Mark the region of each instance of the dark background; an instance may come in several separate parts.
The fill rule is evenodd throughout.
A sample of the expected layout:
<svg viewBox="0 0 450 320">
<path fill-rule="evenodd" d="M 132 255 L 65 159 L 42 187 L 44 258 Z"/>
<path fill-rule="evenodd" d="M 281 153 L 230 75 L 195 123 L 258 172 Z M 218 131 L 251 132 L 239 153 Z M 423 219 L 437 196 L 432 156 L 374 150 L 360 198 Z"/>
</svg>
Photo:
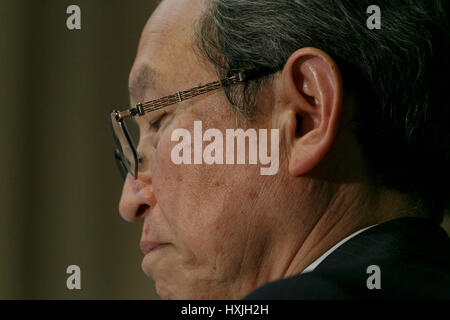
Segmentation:
<svg viewBox="0 0 450 320">
<path fill-rule="evenodd" d="M 134 60 L 141 31 L 157 1 L 145 0 L 79 0 L 73 1 L 51 0 L 0 0 L 0 147 L 0 299 L 80 299 L 139 299 L 156 298 L 153 282 L 145 276 L 140 267 L 142 254 L 138 248 L 142 225 L 127 223 L 121 219 L 117 210 L 122 184 L 112 156 L 113 142 L 107 120 L 111 110 L 129 105 L 127 88 L 128 74 Z M 66 26 L 66 9 L 71 3 L 81 7 L 81 30 L 69 31 Z M 81 290 L 68 290 L 66 286 L 66 267 L 72 263 L 81 267 Z"/>
<path fill-rule="evenodd" d="M 122 186 L 112 155 L 113 143 L 107 120 L 111 110 L 128 106 L 127 79 L 134 59 L 141 30 L 154 8 L 156 0 L 79 0 L 75 1 L 53 0 L 0 0 L 0 204 L 0 299 L 156 299 L 153 282 L 145 276 L 140 267 L 142 256 L 138 246 L 141 232 L 141 224 L 128 224 L 120 218 L 117 208 Z M 71 3 L 81 7 L 81 30 L 70 31 L 66 27 L 66 9 Z M 68 290 L 66 286 L 66 267 L 73 264 L 81 267 L 81 290 Z"/>
</svg>

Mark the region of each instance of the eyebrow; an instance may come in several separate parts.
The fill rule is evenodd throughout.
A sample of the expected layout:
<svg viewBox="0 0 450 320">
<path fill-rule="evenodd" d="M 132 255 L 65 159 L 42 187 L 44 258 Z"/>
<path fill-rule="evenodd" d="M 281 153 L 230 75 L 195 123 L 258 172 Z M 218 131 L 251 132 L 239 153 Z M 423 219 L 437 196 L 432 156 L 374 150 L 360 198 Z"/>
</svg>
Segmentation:
<svg viewBox="0 0 450 320">
<path fill-rule="evenodd" d="M 158 77 L 159 73 L 154 69 L 147 64 L 142 65 L 144 66 L 139 67 L 138 71 L 134 74 L 132 76 L 129 83 L 129 95 L 132 100 L 137 101 L 144 98 L 145 91 L 154 86 L 155 79 Z"/>
</svg>

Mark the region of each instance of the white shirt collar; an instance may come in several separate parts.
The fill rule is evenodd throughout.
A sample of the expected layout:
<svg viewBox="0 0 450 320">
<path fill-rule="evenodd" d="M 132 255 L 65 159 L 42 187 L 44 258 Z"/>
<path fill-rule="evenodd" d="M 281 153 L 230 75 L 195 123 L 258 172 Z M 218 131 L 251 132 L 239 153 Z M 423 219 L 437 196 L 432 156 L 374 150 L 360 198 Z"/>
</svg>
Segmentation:
<svg viewBox="0 0 450 320">
<path fill-rule="evenodd" d="M 355 236 L 377 225 L 373 225 L 359 230 L 348 236 L 342 240 L 340 241 L 328 250 L 317 259 L 301 272 L 301 274 L 312 272 L 323 260 L 340 246 Z"/>
</svg>

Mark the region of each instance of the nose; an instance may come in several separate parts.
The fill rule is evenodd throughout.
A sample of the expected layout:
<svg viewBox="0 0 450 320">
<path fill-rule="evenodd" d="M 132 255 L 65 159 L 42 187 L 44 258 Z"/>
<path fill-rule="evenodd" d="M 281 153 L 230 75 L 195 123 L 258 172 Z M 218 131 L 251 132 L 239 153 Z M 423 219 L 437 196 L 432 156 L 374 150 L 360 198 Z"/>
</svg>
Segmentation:
<svg viewBox="0 0 450 320">
<path fill-rule="evenodd" d="M 122 218 L 129 222 L 133 222 L 143 220 L 147 211 L 156 206 L 156 200 L 153 189 L 151 178 L 145 177 L 136 179 L 128 173 L 124 184 L 119 205 L 119 211 Z"/>
</svg>

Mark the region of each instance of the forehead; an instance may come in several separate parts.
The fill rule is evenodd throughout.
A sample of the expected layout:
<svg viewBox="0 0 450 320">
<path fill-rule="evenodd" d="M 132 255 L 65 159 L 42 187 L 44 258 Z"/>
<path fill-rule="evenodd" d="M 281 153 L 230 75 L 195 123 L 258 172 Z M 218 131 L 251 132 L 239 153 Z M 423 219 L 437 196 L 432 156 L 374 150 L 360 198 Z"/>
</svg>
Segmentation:
<svg viewBox="0 0 450 320">
<path fill-rule="evenodd" d="M 165 86 L 182 86 L 175 90 L 183 89 L 183 84 L 188 83 L 190 79 L 203 78 L 205 70 L 199 70 L 200 66 L 199 59 L 194 50 L 194 26 L 203 9 L 205 0 L 164 0 L 161 3 L 146 23 L 141 36 L 136 59 L 130 74 L 130 85 L 134 82 L 147 82 L 153 85 L 163 82 Z M 193 85 L 197 85 L 194 80 Z"/>
</svg>

